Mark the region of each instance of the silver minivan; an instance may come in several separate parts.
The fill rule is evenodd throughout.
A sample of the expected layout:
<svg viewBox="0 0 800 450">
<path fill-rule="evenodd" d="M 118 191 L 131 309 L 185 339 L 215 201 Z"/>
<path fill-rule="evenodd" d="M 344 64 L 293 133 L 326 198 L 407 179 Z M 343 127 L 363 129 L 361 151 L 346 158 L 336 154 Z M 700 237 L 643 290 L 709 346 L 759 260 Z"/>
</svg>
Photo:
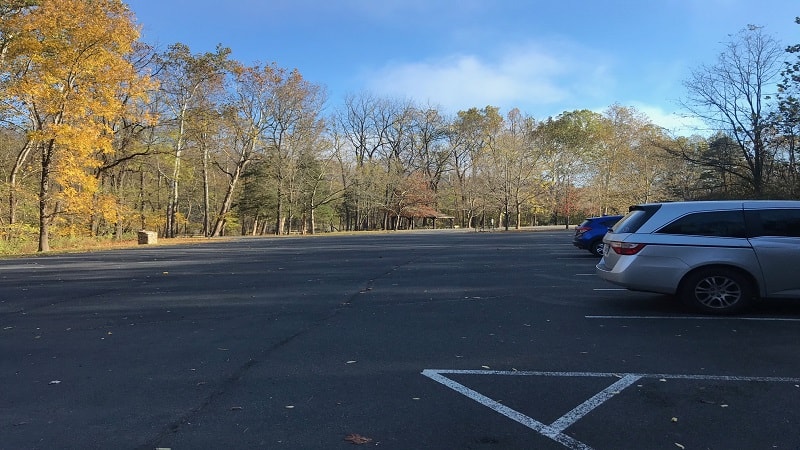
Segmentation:
<svg viewBox="0 0 800 450">
<path fill-rule="evenodd" d="M 596 268 L 597 275 L 610 282 L 634 290 L 675 295 L 704 312 L 726 314 L 740 312 L 756 298 L 800 298 L 800 201 L 745 200 L 741 201 L 705 201 L 639 204 L 631 207 L 628 213 L 605 235 L 603 256 Z"/>
</svg>

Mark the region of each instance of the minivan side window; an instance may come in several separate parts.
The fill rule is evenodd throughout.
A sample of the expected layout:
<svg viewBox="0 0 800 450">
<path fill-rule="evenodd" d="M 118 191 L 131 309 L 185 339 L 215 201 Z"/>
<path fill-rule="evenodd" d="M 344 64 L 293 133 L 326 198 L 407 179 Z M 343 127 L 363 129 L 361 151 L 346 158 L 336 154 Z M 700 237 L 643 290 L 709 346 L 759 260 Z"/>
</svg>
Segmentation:
<svg viewBox="0 0 800 450">
<path fill-rule="evenodd" d="M 742 210 L 735 211 L 723 211 L 701 212 L 688 214 L 676 220 L 656 231 L 655 233 L 706 236 L 742 238 L 746 236 L 744 217 Z"/>
<path fill-rule="evenodd" d="M 747 220 L 750 228 L 752 237 L 767 236 L 800 237 L 800 209 L 766 209 L 764 210 L 752 210 L 746 211 Z"/>
</svg>

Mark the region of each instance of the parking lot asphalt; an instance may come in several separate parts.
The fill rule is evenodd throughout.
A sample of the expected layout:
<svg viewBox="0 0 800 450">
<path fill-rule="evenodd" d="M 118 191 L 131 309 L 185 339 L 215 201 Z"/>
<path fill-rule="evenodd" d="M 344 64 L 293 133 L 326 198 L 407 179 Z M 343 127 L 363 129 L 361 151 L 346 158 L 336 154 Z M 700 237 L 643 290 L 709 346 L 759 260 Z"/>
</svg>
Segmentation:
<svg viewBox="0 0 800 450">
<path fill-rule="evenodd" d="M 571 230 L 493 232 L 435 231 L 273 238 L 235 238 L 182 246 L 157 245 L 125 250 L 0 260 L 0 449 L 117 448 L 143 449 L 254 448 L 325 449 L 359 446 L 395 449 L 453 449 L 800 448 L 800 357 L 800 301 L 765 302 L 740 317 L 708 317 L 693 313 L 668 296 L 619 290 L 594 276 L 595 256 L 571 246 Z"/>
</svg>

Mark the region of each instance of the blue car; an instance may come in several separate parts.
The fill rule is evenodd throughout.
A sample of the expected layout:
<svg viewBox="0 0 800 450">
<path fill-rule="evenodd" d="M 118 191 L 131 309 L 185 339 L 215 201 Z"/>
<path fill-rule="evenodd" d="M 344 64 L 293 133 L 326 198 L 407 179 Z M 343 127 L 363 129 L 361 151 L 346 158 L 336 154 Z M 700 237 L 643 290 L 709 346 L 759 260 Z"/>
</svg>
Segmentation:
<svg viewBox="0 0 800 450">
<path fill-rule="evenodd" d="M 588 218 L 575 228 L 575 234 L 573 238 L 573 245 L 581 249 L 587 250 L 596 256 L 602 256 L 603 252 L 603 238 L 608 230 L 612 226 L 624 216 L 621 215 L 607 215 L 609 216 L 593 217 Z"/>
</svg>

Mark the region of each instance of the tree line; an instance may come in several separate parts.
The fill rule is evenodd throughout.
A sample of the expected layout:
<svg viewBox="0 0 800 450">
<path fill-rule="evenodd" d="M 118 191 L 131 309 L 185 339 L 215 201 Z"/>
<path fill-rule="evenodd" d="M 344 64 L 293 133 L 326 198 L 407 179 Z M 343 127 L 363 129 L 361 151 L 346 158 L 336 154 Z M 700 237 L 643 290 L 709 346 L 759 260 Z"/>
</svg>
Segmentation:
<svg viewBox="0 0 800 450">
<path fill-rule="evenodd" d="M 0 211 L 0 232 L 6 245 L 36 240 L 39 251 L 49 251 L 51 239 L 87 236 L 123 239 L 141 229 L 156 230 L 162 237 L 278 234 L 397 229 L 427 226 L 484 227 L 491 223 L 507 228 L 544 224 L 571 224 L 585 216 L 624 212 L 630 204 L 653 201 L 736 198 L 798 198 L 797 140 L 800 122 L 797 94 L 800 87 L 800 46 L 783 47 L 759 27 L 749 26 L 733 37 L 716 62 L 696 69 L 686 83 L 685 109 L 710 125 L 711 135 L 673 136 L 634 108 L 613 103 L 602 113 L 585 110 L 568 111 L 539 120 L 517 109 L 504 112 L 493 106 L 474 107 L 449 116 L 438 107 L 362 93 L 349 94 L 333 112 L 325 113 L 326 93 L 321 86 L 276 63 L 244 64 L 231 58 L 231 50 L 221 45 L 211 52 L 196 53 L 180 42 L 159 50 L 141 41 L 133 14 L 120 0 L 13 0 L 0 4 L 0 194 L 8 200 Z"/>
</svg>

